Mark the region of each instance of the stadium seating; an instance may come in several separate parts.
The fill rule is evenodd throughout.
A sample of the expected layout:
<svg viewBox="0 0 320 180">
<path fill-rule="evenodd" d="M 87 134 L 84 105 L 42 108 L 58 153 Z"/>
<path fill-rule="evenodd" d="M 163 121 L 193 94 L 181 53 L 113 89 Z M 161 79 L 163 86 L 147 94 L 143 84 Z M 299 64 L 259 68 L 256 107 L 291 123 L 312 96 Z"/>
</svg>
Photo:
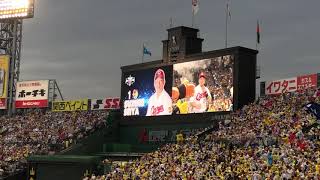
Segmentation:
<svg viewBox="0 0 320 180">
<path fill-rule="evenodd" d="M 24 114 L 17 115 L 11 118 L 4 116 L 0 117 L 0 179 L 1 179 L 22 170 L 26 168 L 26 158 L 30 155 L 42 155 L 55 154 L 69 147 L 96 130 L 105 126 L 105 119 L 108 113 L 105 111 L 90 111 L 68 112 L 54 112 L 48 111 L 44 112 L 39 110 L 34 110 Z"/>
<path fill-rule="evenodd" d="M 186 139 L 184 143 L 174 144 L 167 144 L 160 149 L 142 156 L 139 160 L 133 161 L 123 164 L 115 165 L 110 173 L 103 175 L 89 175 L 82 179 L 159 179 L 184 179 L 188 180 L 195 179 L 253 179 L 257 180 L 262 179 L 320 179 L 320 128 L 315 116 L 305 111 L 304 105 L 311 101 L 319 103 L 320 97 L 314 97 L 315 91 L 310 89 L 303 92 L 299 92 L 284 94 L 277 96 L 272 96 L 262 97 L 254 103 L 244 107 L 240 110 L 233 113 L 231 123 L 220 123 L 219 130 L 206 133 L 205 138 L 199 138 L 199 133 L 195 136 Z"/>
</svg>

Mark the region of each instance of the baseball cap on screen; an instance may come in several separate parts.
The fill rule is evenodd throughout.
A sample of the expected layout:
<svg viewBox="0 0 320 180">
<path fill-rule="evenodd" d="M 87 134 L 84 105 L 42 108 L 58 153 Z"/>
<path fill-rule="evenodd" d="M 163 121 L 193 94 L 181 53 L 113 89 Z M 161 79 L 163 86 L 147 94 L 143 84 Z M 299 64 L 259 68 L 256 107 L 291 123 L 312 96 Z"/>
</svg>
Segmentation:
<svg viewBox="0 0 320 180">
<path fill-rule="evenodd" d="M 204 72 L 202 72 L 199 74 L 199 78 L 203 77 L 206 78 L 206 76 Z"/>
<path fill-rule="evenodd" d="M 165 80 L 165 73 L 162 69 L 158 69 L 155 73 L 154 80 L 158 79 L 156 78 L 160 78 L 164 80 Z"/>
</svg>

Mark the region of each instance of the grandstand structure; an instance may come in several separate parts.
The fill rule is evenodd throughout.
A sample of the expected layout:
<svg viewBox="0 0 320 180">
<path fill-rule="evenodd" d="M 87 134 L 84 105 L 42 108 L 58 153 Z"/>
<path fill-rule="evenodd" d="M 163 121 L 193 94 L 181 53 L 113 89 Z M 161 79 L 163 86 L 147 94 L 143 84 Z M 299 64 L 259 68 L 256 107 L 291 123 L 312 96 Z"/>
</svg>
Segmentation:
<svg viewBox="0 0 320 180">
<path fill-rule="evenodd" d="M 8 104 L 8 114 L 11 115 L 13 111 L 14 105 L 13 107 L 16 88 L 15 84 L 19 81 L 20 75 L 20 68 L 21 52 L 22 38 L 22 34 L 23 20 L 21 19 L 5 19 L 0 21 L 0 36 L 1 40 L 0 47 L 0 52 L 1 54 L 5 54 L 10 56 L 10 69 L 9 80 L 8 96 L 9 94 L 7 106 Z"/>
<path fill-rule="evenodd" d="M 266 171 L 266 176 L 275 176 L 268 174 L 273 162 L 280 171 L 281 160 L 269 158 L 278 150 L 290 152 L 286 156 L 304 157 L 303 152 L 320 151 L 316 142 L 319 138 L 318 124 L 312 121 L 318 106 L 315 102 L 319 102 L 320 90 L 316 90 L 319 85 L 319 73 L 261 83 L 262 92 L 267 96 L 256 100 L 256 81 L 260 76 L 256 61 L 258 51 L 242 47 L 233 47 L 205 52 L 202 52 L 202 41 L 198 29 L 181 26 L 168 29 L 168 39 L 163 41 L 163 59 L 121 67 L 121 98 L 82 99 L 78 100 L 64 100 L 59 88 L 55 80 L 45 80 L 48 85 L 48 106 L 35 109 L 27 108 L 26 112 L 1 121 L 1 151 L 0 178 L 37 179 L 77 179 L 100 176 L 96 179 L 122 179 L 172 177 L 176 178 L 213 179 L 229 177 L 248 178 L 258 172 L 257 167 Z M 171 106 L 167 109 L 162 105 L 154 108 L 150 99 L 160 89 L 156 82 L 163 85 L 162 89 L 169 93 Z M 207 90 L 195 98 L 196 87 L 200 87 L 201 78 L 205 78 Z M 206 100 L 200 102 L 206 105 L 202 112 L 193 110 L 199 107 L 193 105 L 197 98 Z M 257 164 L 253 158 L 257 158 L 260 162 L 267 156 L 269 165 Z M 309 162 L 317 156 L 307 154 L 302 160 Z M 296 109 L 309 101 L 308 111 Z M 301 171 L 317 167 L 314 162 L 307 167 L 301 166 Z M 256 167 L 247 169 L 247 163 L 254 163 Z M 253 154 L 246 153 L 248 146 Z M 288 151 L 289 146 L 298 152 Z M 166 114 L 156 116 L 168 109 Z M 61 100 L 57 100 L 57 91 Z M 30 84 L 43 83 L 36 81 Z M 188 171 L 182 172 L 186 166 Z M 154 114 L 150 115 L 150 108 Z M 282 122 L 283 118 L 289 122 Z M 229 163 L 234 165 L 229 168 Z M 247 158 L 248 162 L 242 162 Z M 239 170 L 240 167 L 247 170 Z"/>
</svg>

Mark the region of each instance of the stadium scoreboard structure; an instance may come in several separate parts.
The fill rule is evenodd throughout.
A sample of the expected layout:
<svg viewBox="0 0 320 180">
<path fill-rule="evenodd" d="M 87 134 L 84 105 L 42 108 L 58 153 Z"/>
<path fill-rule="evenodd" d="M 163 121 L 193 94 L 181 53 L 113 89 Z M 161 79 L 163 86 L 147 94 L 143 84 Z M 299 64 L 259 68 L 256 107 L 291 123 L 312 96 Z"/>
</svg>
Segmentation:
<svg viewBox="0 0 320 180">
<path fill-rule="evenodd" d="M 122 71 L 121 86 L 121 98 L 120 105 L 123 124 L 149 123 L 154 124 L 155 122 L 168 123 L 174 123 L 183 121 L 188 122 L 205 122 L 213 120 L 218 116 L 227 115 L 234 111 L 255 100 L 256 78 L 257 80 L 256 67 L 256 56 L 258 51 L 242 47 L 234 47 L 206 52 L 202 52 L 202 39 L 198 37 L 198 29 L 191 28 L 182 26 L 168 29 L 168 40 L 163 40 L 163 56 L 162 60 L 120 67 Z"/>
</svg>

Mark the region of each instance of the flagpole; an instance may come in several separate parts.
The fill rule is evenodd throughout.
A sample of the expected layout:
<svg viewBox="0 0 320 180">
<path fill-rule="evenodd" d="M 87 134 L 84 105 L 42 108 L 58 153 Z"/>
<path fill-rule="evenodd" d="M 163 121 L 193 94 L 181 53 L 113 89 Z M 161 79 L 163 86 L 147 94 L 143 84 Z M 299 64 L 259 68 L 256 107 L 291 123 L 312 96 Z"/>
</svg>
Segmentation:
<svg viewBox="0 0 320 180">
<path fill-rule="evenodd" d="M 142 56 L 141 61 L 143 64 L 144 60 L 144 42 L 143 44 L 142 51 Z"/>
<path fill-rule="evenodd" d="M 227 0 L 226 9 L 225 13 L 226 12 L 225 27 L 225 48 L 229 47 L 228 46 L 228 21 L 229 9 L 228 5 L 229 7 L 229 3 L 228 0 Z"/>
<path fill-rule="evenodd" d="M 256 34 L 256 50 L 258 50 L 258 45 L 260 42 L 260 29 L 259 20 L 257 20 Z"/>
<path fill-rule="evenodd" d="M 194 27 L 194 18 L 195 11 L 194 7 L 195 9 L 194 5 L 194 1 L 192 0 L 191 0 L 192 4 L 191 2 L 192 6 L 192 26 L 190 27 Z"/>
<path fill-rule="evenodd" d="M 256 32 L 256 50 L 258 50 L 258 35 L 257 34 L 258 32 Z M 257 21 L 257 26 L 258 24 L 258 19 Z M 257 31 L 257 29 L 255 30 Z M 257 28 L 257 27 L 256 26 L 256 28 Z"/>
<path fill-rule="evenodd" d="M 194 12 L 192 12 L 192 27 L 194 27 Z"/>
<path fill-rule="evenodd" d="M 226 12 L 225 27 L 225 48 L 227 48 L 228 34 L 228 8 L 227 6 L 226 8 Z M 228 6 L 228 4 L 226 5 Z"/>
</svg>

